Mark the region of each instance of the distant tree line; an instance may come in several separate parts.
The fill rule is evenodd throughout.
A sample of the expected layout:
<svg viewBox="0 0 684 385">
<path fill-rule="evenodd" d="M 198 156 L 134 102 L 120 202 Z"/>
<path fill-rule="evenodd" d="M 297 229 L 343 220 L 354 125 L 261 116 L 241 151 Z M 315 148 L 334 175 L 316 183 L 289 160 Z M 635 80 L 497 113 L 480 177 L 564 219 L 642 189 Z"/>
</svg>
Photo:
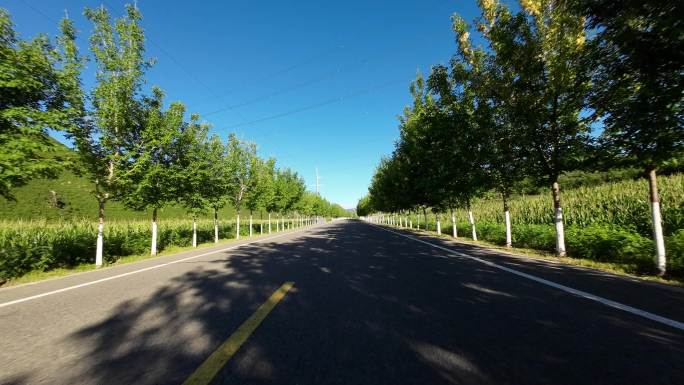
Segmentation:
<svg viewBox="0 0 684 385">
<path fill-rule="evenodd" d="M 153 86 L 149 95 L 144 92 L 145 74 L 153 63 L 145 57 L 144 32 L 141 26 L 142 15 L 135 6 L 127 5 L 123 16 L 113 21 L 105 8 L 85 9 L 84 14 L 93 24 L 89 56 L 80 54 L 76 42 L 76 32 L 72 20 L 65 18 L 61 21 L 59 37 L 53 43 L 45 34 L 30 40 L 21 40 L 15 32 L 8 12 L 0 7 L 0 176 L 0 196 L 14 200 L 13 189 L 35 178 L 54 177 L 61 171 L 69 169 L 87 177 L 93 184 L 93 195 L 99 204 L 99 221 L 97 241 L 96 264 L 102 264 L 103 230 L 107 202 L 114 198 L 133 210 L 152 210 L 151 255 L 157 253 L 157 220 L 159 209 L 169 204 L 183 205 L 193 219 L 209 210 L 214 212 L 215 241 L 218 242 L 218 210 L 227 205 L 233 206 L 237 213 L 236 237 L 240 237 L 240 212 L 249 210 L 249 230 L 252 234 L 252 212 L 268 212 L 267 232 L 272 230 L 271 215 L 276 214 L 275 229 L 302 225 L 313 216 L 344 216 L 346 210 L 306 190 L 303 179 L 289 168 L 277 168 L 275 159 L 259 159 L 255 143 L 244 142 L 231 133 L 225 143 L 218 135 L 209 135 L 209 126 L 195 113 L 187 117 L 186 107 L 180 102 L 172 102 L 165 108 L 163 90 Z M 77 158 L 67 160 L 52 155 L 57 143 L 48 135 L 48 128 L 61 132 L 73 143 Z M 86 60 L 95 66 L 96 82 L 91 91 L 83 88 L 81 76 Z M 197 236 L 193 230 L 193 246 Z"/>
<path fill-rule="evenodd" d="M 368 215 L 375 212 L 394 213 L 417 210 L 452 211 L 458 207 L 466 208 L 475 240 L 476 232 L 471 200 L 493 189 L 500 197 L 505 219 L 507 245 L 511 246 L 511 222 L 508 200 L 520 182 L 530 180 L 551 190 L 556 234 L 556 253 L 565 256 L 564 223 L 559 178 L 572 170 L 638 169 L 648 179 L 658 273 L 665 274 L 666 257 L 661 220 L 656 175 L 662 168 L 681 169 L 684 158 L 684 22 L 684 2 L 668 0 L 520 0 L 520 10 L 516 12 L 496 0 L 477 0 L 481 13 L 475 21 L 475 29 L 456 13 L 452 18 L 457 50 L 448 65 L 434 65 L 426 79 L 419 74 L 409 87 L 414 102 L 400 116 L 400 137 L 392 154 L 381 161 L 372 179 L 368 195 L 359 202 L 357 215 Z M 470 35 L 477 32 L 487 46 L 475 46 Z"/>
</svg>

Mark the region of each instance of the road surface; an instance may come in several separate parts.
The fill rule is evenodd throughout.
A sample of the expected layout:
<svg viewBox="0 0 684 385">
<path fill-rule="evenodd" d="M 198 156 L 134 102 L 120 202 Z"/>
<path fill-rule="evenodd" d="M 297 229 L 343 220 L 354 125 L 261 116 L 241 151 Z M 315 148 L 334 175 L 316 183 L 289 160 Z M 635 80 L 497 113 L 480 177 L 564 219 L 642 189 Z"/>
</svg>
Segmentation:
<svg viewBox="0 0 684 385">
<path fill-rule="evenodd" d="M 211 384 L 684 384 L 684 290 L 560 264 L 523 259 L 473 246 L 350 220 L 330 223 L 258 240 L 243 240 L 241 246 L 224 245 L 13 288 L 0 289 L 0 384 L 180 384 L 209 365 Z M 244 343 L 227 356 L 215 353 L 236 341 L 242 335 Z M 262 316 L 262 323 L 254 322 L 255 314 Z"/>
</svg>

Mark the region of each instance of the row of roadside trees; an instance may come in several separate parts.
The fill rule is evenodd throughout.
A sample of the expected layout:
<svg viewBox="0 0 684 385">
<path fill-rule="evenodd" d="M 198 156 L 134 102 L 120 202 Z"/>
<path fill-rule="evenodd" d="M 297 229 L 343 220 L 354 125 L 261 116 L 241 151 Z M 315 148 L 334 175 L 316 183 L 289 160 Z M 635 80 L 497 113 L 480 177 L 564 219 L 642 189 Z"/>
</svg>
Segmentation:
<svg viewBox="0 0 684 385">
<path fill-rule="evenodd" d="M 452 19 L 458 49 L 448 65 L 435 65 L 426 80 L 420 74 L 410 87 L 413 103 L 400 118 L 400 138 L 392 155 L 382 160 L 372 180 L 368 196 L 359 203 L 357 214 L 419 210 L 452 211 L 458 207 L 466 207 L 475 239 L 475 225 L 470 202 L 484 192 L 494 190 L 500 195 L 505 219 L 507 245 L 511 246 L 511 220 L 508 201 L 516 183 L 525 178 L 531 178 L 550 188 L 553 202 L 557 255 L 566 254 L 559 177 L 569 170 L 634 166 L 644 170 L 649 184 L 657 269 L 660 274 L 666 273 L 666 259 L 656 177 L 659 168 L 680 164 L 684 158 L 684 45 L 684 30 L 678 17 L 684 10 L 681 2 L 648 0 L 614 2 L 606 0 L 520 0 L 520 11 L 515 12 L 495 0 L 477 0 L 482 14 L 475 22 L 476 31 L 457 14 Z M 478 33 L 487 46 L 473 45 L 472 33 Z"/>
<path fill-rule="evenodd" d="M 277 168 L 275 159 L 263 159 L 257 156 L 256 144 L 243 141 L 231 133 L 225 143 L 218 135 L 209 135 L 209 126 L 197 114 L 187 115 L 185 106 L 177 101 L 165 106 L 163 90 L 155 86 L 145 93 L 145 73 L 154 62 L 145 58 L 145 40 L 139 9 L 129 4 L 122 18 L 112 20 L 106 8 L 85 9 L 84 14 L 94 27 L 90 37 L 90 56 L 81 55 L 76 44 L 76 31 L 71 20 L 66 18 L 61 21 L 61 33 L 54 45 L 45 34 L 31 40 L 20 40 L 14 31 L 8 12 L 0 8 L 0 147 L 0 195 L 6 199 L 14 199 L 12 189 L 38 177 L 53 177 L 68 168 L 88 178 L 93 184 L 93 195 L 99 204 L 96 264 L 102 264 L 106 205 L 112 199 L 120 201 L 133 210 L 152 210 L 151 254 L 157 254 L 157 222 L 159 209 L 170 204 L 183 205 L 193 219 L 193 245 L 197 246 L 196 218 L 213 211 L 215 239 L 218 243 L 218 211 L 230 204 L 236 211 L 236 238 L 240 236 L 240 212 L 249 211 L 249 233 L 252 234 L 252 212 L 268 212 L 267 231 L 272 232 L 271 214 L 277 212 L 276 231 L 286 225 L 284 215 L 297 216 L 297 224 L 302 225 L 313 216 L 342 216 L 346 212 L 338 205 L 334 205 L 317 195 L 306 191 L 303 179 L 289 168 Z M 57 144 L 48 134 L 49 129 L 60 132 L 72 142 L 77 157 L 64 160 L 50 154 Z M 87 60 L 95 66 L 95 84 L 89 92 L 84 89 L 81 78 Z"/>
</svg>

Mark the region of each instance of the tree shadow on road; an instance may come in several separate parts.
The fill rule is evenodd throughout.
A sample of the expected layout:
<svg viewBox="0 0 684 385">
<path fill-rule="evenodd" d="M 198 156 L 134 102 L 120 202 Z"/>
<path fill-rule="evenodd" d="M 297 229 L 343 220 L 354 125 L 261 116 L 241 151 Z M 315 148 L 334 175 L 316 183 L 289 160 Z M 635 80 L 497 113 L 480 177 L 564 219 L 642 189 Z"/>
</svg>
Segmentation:
<svg viewBox="0 0 684 385">
<path fill-rule="evenodd" d="M 684 378 L 684 340 L 681 335 L 638 319 L 624 317 L 613 310 L 533 283 L 510 278 L 494 268 L 463 258 L 447 257 L 441 252 L 360 223 L 353 222 L 321 227 L 293 240 L 267 242 L 241 247 L 226 254 L 216 254 L 184 263 L 197 266 L 157 290 L 152 296 L 119 304 L 106 318 L 66 337 L 69 342 L 90 346 L 86 355 L 73 358 L 72 376 L 66 377 L 64 383 L 135 384 L 171 384 L 183 381 L 285 281 L 295 281 L 294 288 L 274 310 L 230 362 L 221 370 L 214 383 L 295 384 L 384 384 L 587 383 L 666 383 Z"/>
</svg>

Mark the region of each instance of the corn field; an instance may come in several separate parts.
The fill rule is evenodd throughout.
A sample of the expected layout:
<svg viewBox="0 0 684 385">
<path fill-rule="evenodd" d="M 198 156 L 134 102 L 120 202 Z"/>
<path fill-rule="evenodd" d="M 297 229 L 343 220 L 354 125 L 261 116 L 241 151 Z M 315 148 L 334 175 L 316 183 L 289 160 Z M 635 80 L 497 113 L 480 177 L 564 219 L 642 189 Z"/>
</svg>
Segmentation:
<svg viewBox="0 0 684 385">
<path fill-rule="evenodd" d="M 56 268 L 70 267 L 94 261 L 97 229 L 97 223 L 92 221 L 68 221 L 58 222 L 36 221 L 2 221 L 0 225 L 0 278 L 8 278 L 17 277 L 34 270 L 44 271 Z M 151 234 L 149 221 L 109 221 L 104 227 L 104 260 L 109 263 L 115 262 L 119 257 L 149 253 Z M 190 246 L 192 241 L 192 220 L 169 220 L 158 222 L 158 247 L 160 251 L 170 246 Z M 212 242 L 214 238 L 214 225 L 212 220 L 202 220 L 197 222 L 197 231 L 198 243 Z M 219 239 L 235 238 L 235 221 L 220 221 L 219 226 Z M 243 219 L 241 223 L 241 235 L 246 236 L 250 234 L 247 221 Z M 260 233 L 259 220 L 254 220 L 253 231 L 255 235 Z M 272 223 L 272 230 L 276 230 L 275 218 Z M 263 221 L 265 233 L 267 230 L 267 221 Z"/>
<path fill-rule="evenodd" d="M 644 236 L 650 236 L 652 227 L 647 184 L 645 180 L 630 180 L 595 186 L 562 191 L 561 197 L 566 225 L 584 227 L 596 225 L 609 225 L 636 232 Z M 684 173 L 658 178 L 665 234 L 669 235 L 684 227 Z M 510 202 L 510 209 L 513 224 L 553 224 L 552 201 L 550 191 L 549 194 L 513 197 Z M 474 202 L 472 208 L 477 222 L 503 223 L 504 219 L 502 204 L 500 199 L 482 199 Z M 456 215 L 463 220 L 468 216 L 464 210 L 458 210 Z M 445 214 L 442 220 L 448 219 Z"/>
</svg>

